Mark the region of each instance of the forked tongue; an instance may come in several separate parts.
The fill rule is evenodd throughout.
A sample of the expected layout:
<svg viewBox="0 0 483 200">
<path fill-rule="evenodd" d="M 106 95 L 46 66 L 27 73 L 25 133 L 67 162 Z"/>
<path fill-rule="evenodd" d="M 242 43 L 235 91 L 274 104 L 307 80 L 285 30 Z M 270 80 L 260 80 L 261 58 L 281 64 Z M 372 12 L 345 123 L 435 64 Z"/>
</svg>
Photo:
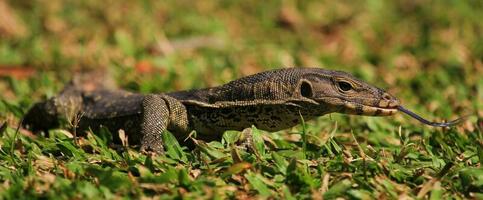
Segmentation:
<svg viewBox="0 0 483 200">
<path fill-rule="evenodd" d="M 401 106 L 398 106 L 398 110 L 416 119 L 422 123 L 430 126 L 439 127 L 447 127 L 455 125 L 465 120 L 467 116 L 461 117 L 452 121 L 446 122 L 442 122 L 440 123 L 436 122 L 432 122 L 425 119 L 411 111 Z"/>
</svg>

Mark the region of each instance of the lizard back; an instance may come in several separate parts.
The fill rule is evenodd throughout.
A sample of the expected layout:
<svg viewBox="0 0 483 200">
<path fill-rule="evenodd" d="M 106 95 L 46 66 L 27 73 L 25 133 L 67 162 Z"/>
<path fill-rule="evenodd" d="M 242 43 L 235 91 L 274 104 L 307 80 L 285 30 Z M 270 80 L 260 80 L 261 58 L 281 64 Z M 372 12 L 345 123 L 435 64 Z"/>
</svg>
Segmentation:
<svg viewBox="0 0 483 200">
<path fill-rule="evenodd" d="M 277 102 L 281 103 L 286 101 L 292 99 L 299 79 L 303 76 L 308 76 L 311 74 L 316 74 L 320 77 L 320 74 L 327 74 L 327 78 L 332 74 L 340 72 L 321 69 L 309 68 L 290 68 L 286 69 L 281 69 L 263 72 L 241 78 L 220 86 L 210 88 L 182 91 L 167 93 L 167 95 L 171 96 L 186 104 L 195 104 L 199 106 L 212 107 L 219 108 L 231 106 L 234 104 L 241 105 L 250 105 L 268 103 L 272 104 Z"/>
</svg>

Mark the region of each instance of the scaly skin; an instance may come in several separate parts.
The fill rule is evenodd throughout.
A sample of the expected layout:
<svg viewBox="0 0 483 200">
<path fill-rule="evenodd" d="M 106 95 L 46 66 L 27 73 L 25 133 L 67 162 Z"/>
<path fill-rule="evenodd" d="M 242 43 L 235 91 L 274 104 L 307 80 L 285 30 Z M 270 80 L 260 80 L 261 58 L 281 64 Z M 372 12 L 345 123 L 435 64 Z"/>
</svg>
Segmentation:
<svg viewBox="0 0 483 200">
<path fill-rule="evenodd" d="M 58 117 L 66 113 L 82 113 L 79 125 L 79 130 L 97 129 L 101 126 L 105 126 L 114 134 L 121 128 L 128 134 L 130 142 L 141 145 L 141 149 L 146 151 L 163 152 L 161 134 L 167 130 L 175 134 L 178 138 L 182 138 L 194 130 L 202 140 L 211 140 L 219 138 L 225 130 L 240 130 L 254 125 L 261 130 L 276 131 L 299 125 L 300 114 L 307 120 L 330 113 L 336 112 L 348 114 L 379 116 L 391 115 L 397 112 L 399 101 L 394 97 L 382 90 L 357 79 L 348 73 L 314 68 L 290 68 L 263 72 L 242 78 L 217 87 L 202 89 L 169 93 L 144 95 L 127 92 L 100 89 L 92 91 L 83 91 L 77 87 L 72 86 L 68 87 L 57 96 L 44 102 L 38 103 L 29 111 L 25 117 L 23 125 L 35 131 L 45 131 L 58 125 Z"/>
</svg>

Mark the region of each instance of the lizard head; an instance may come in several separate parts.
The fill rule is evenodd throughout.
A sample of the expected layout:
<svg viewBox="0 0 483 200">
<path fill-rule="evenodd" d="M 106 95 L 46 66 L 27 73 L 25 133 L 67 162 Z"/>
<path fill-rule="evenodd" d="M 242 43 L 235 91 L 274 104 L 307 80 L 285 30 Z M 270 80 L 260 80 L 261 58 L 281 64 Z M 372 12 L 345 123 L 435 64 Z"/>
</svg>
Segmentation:
<svg viewBox="0 0 483 200">
<path fill-rule="evenodd" d="M 314 101 L 326 109 L 328 107 L 332 107 L 334 112 L 349 114 L 379 116 L 391 115 L 397 112 L 400 104 L 398 99 L 381 89 L 366 83 L 345 72 L 335 71 L 331 71 L 328 73 L 309 73 L 302 76 L 299 80 L 297 86 L 298 93 L 302 98 L 306 98 Z"/>
<path fill-rule="evenodd" d="M 455 125 L 463 121 L 467 116 L 463 117 L 447 122 L 432 122 L 403 107 L 400 103 L 398 99 L 381 89 L 366 83 L 345 72 L 337 71 L 332 71 L 320 69 L 312 69 L 307 71 L 300 76 L 296 85 L 295 94 L 296 98 L 304 102 L 309 103 L 302 106 L 306 111 L 317 114 L 325 114 L 329 112 L 337 112 L 347 114 L 378 116 L 385 116 L 394 114 L 398 111 L 408 115 L 424 124 L 435 127 L 447 127 Z"/>
</svg>

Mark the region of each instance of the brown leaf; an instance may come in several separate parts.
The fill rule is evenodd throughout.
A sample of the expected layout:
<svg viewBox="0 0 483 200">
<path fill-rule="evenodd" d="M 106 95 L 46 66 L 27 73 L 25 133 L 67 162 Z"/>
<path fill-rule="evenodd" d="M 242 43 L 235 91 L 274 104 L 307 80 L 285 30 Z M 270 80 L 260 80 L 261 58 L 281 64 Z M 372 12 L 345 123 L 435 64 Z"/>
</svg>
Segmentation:
<svg viewBox="0 0 483 200">
<path fill-rule="evenodd" d="M 18 132 L 24 136 L 34 139 L 38 138 L 37 137 L 34 133 L 29 130 L 22 128 L 21 128 L 18 130 L 20 131 Z"/>
<path fill-rule="evenodd" d="M 159 193 L 170 193 L 172 192 L 170 188 L 165 184 L 147 183 L 141 183 L 140 182 L 139 187 L 144 189 L 153 191 Z"/>
<path fill-rule="evenodd" d="M 239 162 L 241 163 L 236 163 L 229 167 L 225 173 L 228 174 L 237 174 L 241 173 L 246 170 L 252 168 L 252 165 L 250 163 L 246 162 Z"/>
<path fill-rule="evenodd" d="M 42 155 L 41 155 L 37 157 L 37 158 L 34 162 L 34 166 L 40 169 L 47 171 L 53 169 L 55 167 L 55 163 L 54 163 L 53 159 L 50 158 L 46 156 Z"/>
<path fill-rule="evenodd" d="M 25 79 L 31 77 L 36 74 L 36 70 L 35 69 L 30 67 L 14 66 L 1 66 L 0 64 L 0 77 L 12 77 L 16 79 Z"/>
<path fill-rule="evenodd" d="M 417 197 L 417 198 L 421 199 L 422 198 L 429 192 L 430 192 L 433 187 L 434 187 L 435 183 L 439 182 L 437 178 L 434 178 L 423 184 L 421 190 L 418 192 Z"/>
</svg>

